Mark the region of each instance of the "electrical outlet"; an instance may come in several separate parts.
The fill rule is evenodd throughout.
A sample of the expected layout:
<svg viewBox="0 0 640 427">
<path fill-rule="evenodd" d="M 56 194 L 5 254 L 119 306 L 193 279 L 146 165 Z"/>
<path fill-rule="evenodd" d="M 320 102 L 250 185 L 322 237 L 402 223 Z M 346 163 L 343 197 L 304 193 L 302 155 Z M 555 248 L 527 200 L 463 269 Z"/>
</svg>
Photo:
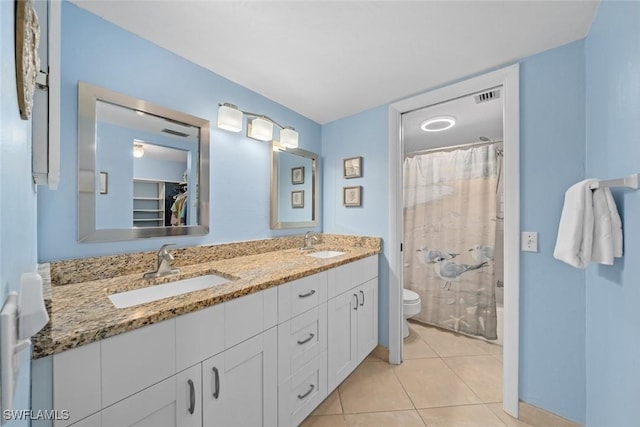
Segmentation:
<svg viewBox="0 0 640 427">
<path fill-rule="evenodd" d="M 538 232 L 522 232 L 521 237 L 521 250 L 529 252 L 538 252 Z"/>
</svg>

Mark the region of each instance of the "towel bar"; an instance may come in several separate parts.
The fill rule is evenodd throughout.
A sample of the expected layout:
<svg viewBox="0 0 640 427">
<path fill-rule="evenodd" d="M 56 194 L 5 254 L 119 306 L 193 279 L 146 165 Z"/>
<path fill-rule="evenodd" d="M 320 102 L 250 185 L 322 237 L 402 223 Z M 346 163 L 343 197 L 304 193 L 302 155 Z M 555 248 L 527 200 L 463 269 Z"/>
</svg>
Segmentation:
<svg viewBox="0 0 640 427">
<path fill-rule="evenodd" d="M 623 178 L 607 180 L 603 180 L 595 182 L 590 185 L 590 189 L 593 189 L 609 187 L 621 187 L 628 188 L 636 190 L 639 188 L 639 174 L 633 174 Z"/>
</svg>

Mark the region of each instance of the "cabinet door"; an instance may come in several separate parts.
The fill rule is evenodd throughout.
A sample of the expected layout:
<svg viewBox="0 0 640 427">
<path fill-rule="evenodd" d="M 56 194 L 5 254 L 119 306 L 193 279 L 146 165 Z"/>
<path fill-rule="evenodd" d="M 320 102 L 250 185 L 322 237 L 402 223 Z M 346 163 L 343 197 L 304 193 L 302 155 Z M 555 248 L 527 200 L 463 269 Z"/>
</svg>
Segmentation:
<svg viewBox="0 0 640 427">
<path fill-rule="evenodd" d="M 102 427 L 193 427 L 201 425 L 201 376 L 200 365 L 197 365 L 165 380 L 127 398 L 107 408 L 102 411 Z M 188 383 L 192 381 L 193 387 Z"/>
<path fill-rule="evenodd" d="M 365 283 L 357 288 L 358 300 L 358 307 L 357 314 L 358 318 L 357 325 L 357 330 L 358 364 L 375 348 L 378 342 L 378 280 L 375 278 Z"/>
<path fill-rule="evenodd" d="M 202 363 L 203 395 L 203 426 L 277 426 L 277 329 L 273 328 L 257 336 L 247 340 Z"/>
<path fill-rule="evenodd" d="M 349 374 L 356 367 L 358 362 L 357 353 L 357 321 L 358 295 L 355 288 L 354 289 L 329 300 L 327 312 L 328 324 L 328 393 L 334 390 Z"/>
</svg>

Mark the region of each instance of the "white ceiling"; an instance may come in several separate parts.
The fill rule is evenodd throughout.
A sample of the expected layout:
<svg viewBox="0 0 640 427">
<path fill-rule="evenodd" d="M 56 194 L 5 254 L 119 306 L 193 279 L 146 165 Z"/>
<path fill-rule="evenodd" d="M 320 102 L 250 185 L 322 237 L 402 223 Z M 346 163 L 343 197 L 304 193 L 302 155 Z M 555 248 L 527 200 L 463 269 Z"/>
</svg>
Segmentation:
<svg viewBox="0 0 640 427">
<path fill-rule="evenodd" d="M 406 97 L 461 78 L 516 61 L 527 56 L 583 38 L 588 32 L 598 5 L 597 1 L 264 1 L 237 1 L 71 0 L 76 4 L 187 59 L 273 100 L 321 124 Z"/>
</svg>

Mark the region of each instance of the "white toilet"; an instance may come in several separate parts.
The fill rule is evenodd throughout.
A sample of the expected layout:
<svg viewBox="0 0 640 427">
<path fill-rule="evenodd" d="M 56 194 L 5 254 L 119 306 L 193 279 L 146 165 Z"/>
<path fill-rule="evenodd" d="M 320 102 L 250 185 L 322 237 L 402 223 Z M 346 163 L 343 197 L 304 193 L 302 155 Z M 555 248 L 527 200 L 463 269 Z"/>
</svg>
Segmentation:
<svg viewBox="0 0 640 427">
<path fill-rule="evenodd" d="M 403 338 L 407 338 L 409 335 L 409 329 L 407 319 L 416 315 L 421 311 L 421 300 L 419 295 L 415 292 L 407 289 L 403 289 L 403 315 L 404 319 L 403 326 Z"/>
</svg>

